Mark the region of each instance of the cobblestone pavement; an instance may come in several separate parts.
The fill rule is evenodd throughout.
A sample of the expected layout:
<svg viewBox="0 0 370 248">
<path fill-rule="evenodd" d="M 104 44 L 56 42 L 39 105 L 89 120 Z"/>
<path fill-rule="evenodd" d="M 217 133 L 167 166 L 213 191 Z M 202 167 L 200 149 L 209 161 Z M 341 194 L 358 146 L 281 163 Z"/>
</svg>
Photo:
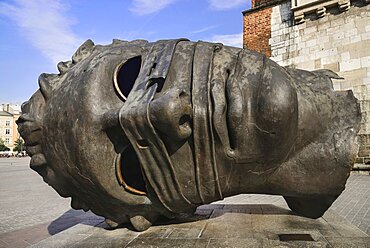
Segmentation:
<svg viewBox="0 0 370 248">
<path fill-rule="evenodd" d="M 370 175 L 351 175 L 347 183 L 345 191 L 333 205 L 331 208 L 333 210 L 341 216 L 365 232 L 370 235 Z"/>
<path fill-rule="evenodd" d="M 354 173 L 349 178 L 346 185 L 346 188 L 330 208 L 332 210 L 365 232 L 370 236 L 370 175 L 362 175 Z M 287 208 L 289 208 L 281 196 L 262 195 L 252 194 L 246 195 L 239 195 L 231 197 L 216 203 L 227 204 L 272 204 Z"/>
<path fill-rule="evenodd" d="M 24 247 L 38 242 L 48 237 L 75 225 L 83 222 L 88 223 L 91 219 L 103 221 L 103 218 L 98 218 L 90 212 L 86 213 L 82 211 L 73 210 L 70 206 L 70 199 L 62 198 L 50 187 L 46 184 L 38 174 L 29 168 L 29 158 L 0 158 L 0 248 L 5 247 L 13 248 L 18 247 Z"/>
<path fill-rule="evenodd" d="M 28 168 L 29 158 L 0 158 L 0 247 L 26 247 L 81 223 L 91 227 L 103 222 L 103 218 L 96 216 L 90 212 L 77 211 L 70 208 L 70 199 L 66 199 L 59 196 L 53 189 L 43 182 L 41 177 L 35 172 Z M 330 209 L 340 215 L 355 225 L 368 234 L 370 234 L 370 175 L 362 175 L 352 174 L 348 181 L 346 189 Z M 282 197 L 278 196 L 260 195 L 240 195 L 228 198 L 215 204 L 272 204 L 286 208 L 287 207 Z"/>
</svg>

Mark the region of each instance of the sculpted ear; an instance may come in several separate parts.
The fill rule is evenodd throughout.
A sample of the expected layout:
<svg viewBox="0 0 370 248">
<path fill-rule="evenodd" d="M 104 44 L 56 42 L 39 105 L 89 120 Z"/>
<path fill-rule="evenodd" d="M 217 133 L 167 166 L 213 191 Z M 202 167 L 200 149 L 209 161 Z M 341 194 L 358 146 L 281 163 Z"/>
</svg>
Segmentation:
<svg viewBox="0 0 370 248">
<path fill-rule="evenodd" d="M 92 40 L 89 39 L 83 43 L 77 50 L 77 51 L 73 54 L 72 59 L 73 64 L 75 64 L 81 61 L 89 56 L 92 52 L 95 46 Z"/>
</svg>

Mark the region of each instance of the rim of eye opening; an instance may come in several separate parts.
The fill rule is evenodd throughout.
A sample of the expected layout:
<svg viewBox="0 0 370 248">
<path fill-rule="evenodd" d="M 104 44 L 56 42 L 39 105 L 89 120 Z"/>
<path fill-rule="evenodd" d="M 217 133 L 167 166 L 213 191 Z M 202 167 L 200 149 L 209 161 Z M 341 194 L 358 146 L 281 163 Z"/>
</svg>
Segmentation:
<svg viewBox="0 0 370 248">
<path fill-rule="evenodd" d="M 123 61 L 116 66 L 114 70 L 113 77 L 113 82 L 115 90 L 119 97 L 124 101 L 126 101 L 129 94 L 132 89 L 141 69 L 141 55 L 133 57 Z"/>
<path fill-rule="evenodd" d="M 119 87 L 117 77 L 118 79 L 118 74 L 120 70 L 123 65 L 123 64 L 127 62 L 127 60 L 123 62 L 122 62 L 116 66 L 115 71 L 114 69 L 113 77 L 114 87 L 116 91 L 122 99 L 122 100 L 126 101 L 127 98 L 125 97 Z"/>
</svg>

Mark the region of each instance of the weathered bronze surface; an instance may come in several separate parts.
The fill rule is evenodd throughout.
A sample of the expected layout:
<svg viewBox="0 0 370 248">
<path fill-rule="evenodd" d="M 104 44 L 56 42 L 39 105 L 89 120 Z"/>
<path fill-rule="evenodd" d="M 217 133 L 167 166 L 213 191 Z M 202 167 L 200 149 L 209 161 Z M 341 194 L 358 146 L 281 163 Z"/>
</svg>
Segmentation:
<svg viewBox="0 0 370 248">
<path fill-rule="evenodd" d="M 19 130 L 27 145 L 27 151 L 32 157 L 30 166 L 63 197 L 72 197 L 71 207 L 91 211 L 106 218 L 109 225 L 116 226 L 130 221 L 136 230 L 145 230 L 161 215 L 171 218 L 180 213 L 193 213 L 198 206 L 241 193 L 262 193 L 283 195 L 291 209 L 301 215 L 313 218 L 321 217 L 343 190 L 357 152 L 356 135 L 359 129 L 360 115 L 358 104 L 351 91 L 334 92 L 331 79 L 339 77 L 329 70 L 307 71 L 281 67 L 261 54 L 242 49 L 204 42 L 194 42 L 181 39 L 160 41 L 151 43 L 141 40 L 129 42 L 117 40 L 106 46 L 94 45 L 90 39 L 79 48 L 70 61 L 58 63 L 59 74 L 42 74 L 39 78 L 40 89 L 22 107 L 23 113 L 18 122 Z"/>
</svg>

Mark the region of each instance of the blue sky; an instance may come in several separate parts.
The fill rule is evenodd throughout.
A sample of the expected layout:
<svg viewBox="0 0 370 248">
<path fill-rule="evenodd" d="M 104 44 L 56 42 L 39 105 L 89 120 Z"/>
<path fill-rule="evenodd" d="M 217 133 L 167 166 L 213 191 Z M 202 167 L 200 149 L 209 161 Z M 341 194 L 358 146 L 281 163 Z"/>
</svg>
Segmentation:
<svg viewBox="0 0 370 248">
<path fill-rule="evenodd" d="M 38 87 L 37 78 L 42 72 L 57 73 L 56 64 L 60 61 L 69 60 L 74 52 L 85 40 L 90 38 L 97 44 L 109 44 L 114 37 L 125 40 L 144 39 L 151 41 L 169 38 L 187 38 L 191 40 L 204 40 L 242 47 L 242 11 L 250 8 L 250 0 L 104 0 L 0 0 L 0 103 L 20 103 L 28 99 Z"/>
</svg>

